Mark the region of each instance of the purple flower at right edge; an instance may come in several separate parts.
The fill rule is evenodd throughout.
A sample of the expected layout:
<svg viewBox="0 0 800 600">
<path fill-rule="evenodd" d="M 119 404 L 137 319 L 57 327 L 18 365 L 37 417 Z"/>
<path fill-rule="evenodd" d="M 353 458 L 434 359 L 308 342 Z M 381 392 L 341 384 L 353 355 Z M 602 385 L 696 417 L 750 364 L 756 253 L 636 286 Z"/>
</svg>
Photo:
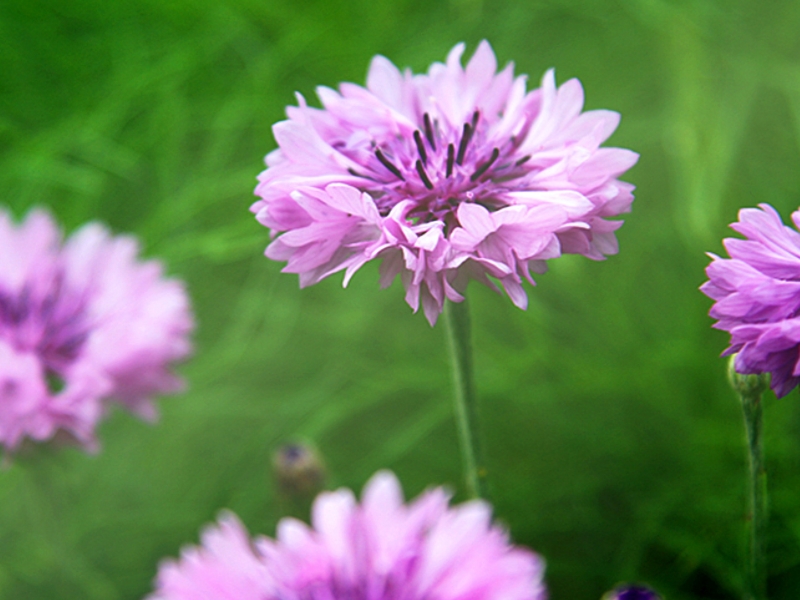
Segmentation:
<svg viewBox="0 0 800 600">
<path fill-rule="evenodd" d="M 757 208 L 742 209 L 739 213 L 739 220 L 730 226 L 747 239 L 726 238 L 723 243 L 730 256 L 729 260 L 709 253 L 713 260 L 706 270 L 709 280 L 699 289 L 716 301 L 708 314 L 719 321 L 713 326 L 731 333 L 731 343 L 722 355 L 735 354 L 735 370 L 742 374 L 771 373 L 771 386 L 777 397 L 783 397 L 800 384 L 800 279 L 800 233 L 784 224 L 775 209 L 764 203 Z M 791 215 L 795 228 L 800 228 L 800 209 Z"/>
</svg>

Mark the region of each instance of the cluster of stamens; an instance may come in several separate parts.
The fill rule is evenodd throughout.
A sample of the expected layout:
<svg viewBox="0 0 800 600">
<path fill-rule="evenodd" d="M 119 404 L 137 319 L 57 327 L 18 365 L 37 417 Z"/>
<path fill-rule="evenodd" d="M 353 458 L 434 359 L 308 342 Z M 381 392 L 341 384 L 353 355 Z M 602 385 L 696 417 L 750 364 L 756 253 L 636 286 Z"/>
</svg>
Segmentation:
<svg viewBox="0 0 800 600">
<path fill-rule="evenodd" d="M 475 110 L 470 121 L 464 123 L 459 132 L 443 132 L 427 112 L 423 115 L 422 127 L 413 132 L 413 147 L 406 138 L 381 144 L 373 143 L 376 163 L 370 166 L 374 176 L 350 172 L 369 181 L 361 188 L 372 195 L 381 214 L 385 215 L 400 201 L 410 199 L 417 205 L 408 213 L 410 218 L 422 221 L 440 220 L 450 222 L 457 206 L 463 202 L 477 202 L 494 211 L 506 204 L 496 198 L 497 184 L 521 177 L 529 171 L 523 167 L 531 156 L 515 157 L 517 146 L 512 138 L 503 148 L 494 145 L 489 155 L 479 156 L 478 144 L 473 143 L 480 124 L 480 112 Z"/>
<path fill-rule="evenodd" d="M 0 336 L 18 350 L 35 353 L 41 360 L 46 369 L 49 378 L 58 377 L 78 356 L 89 334 L 82 303 L 66 292 L 62 275 L 56 275 L 53 280 L 51 287 L 43 297 L 37 298 L 28 285 L 24 286 L 18 294 L 11 294 L 0 290 Z"/>
</svg>

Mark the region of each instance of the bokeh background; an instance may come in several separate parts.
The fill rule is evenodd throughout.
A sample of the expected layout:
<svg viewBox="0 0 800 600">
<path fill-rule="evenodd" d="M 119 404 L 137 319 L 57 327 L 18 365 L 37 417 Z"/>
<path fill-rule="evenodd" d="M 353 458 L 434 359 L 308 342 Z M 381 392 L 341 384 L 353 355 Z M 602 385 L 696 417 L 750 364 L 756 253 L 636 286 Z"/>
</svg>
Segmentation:
<svg viewBox="0 0 800 600">
<path fill-rule="evenodd" d="M 177 554 L 223 507 L 236 511 L 252 531 L 271 535 L 282 514 L 304 511 L 280 498 L 270 471 L 271 453 L 283 442 L 300 439 L 314 443 L 328 465 L 328 486 L 358 489 L 378 468 L 393 468 L 411 497 L 432 484 L 447 484 L 463 499 L 444 332 L 409 310 L 399 283 L 379 291 L 376 265 L 368 265 L 344 291 L 339 275 L 307 290 L 261 255 L 270 238 L 247 211 L 264 155 L 276 146 L 270 130 L 298 91 L 313 100 L 315 86 L 363 81 L 370 58 L 378 53 L 421 72 L 461 40 L 468 43 L 467 57 L 483 37 L 491 41 L 501 64 L 512 60 L 534 87 L 551 65 L 560 83 L 577 76 L 585 87 L 587 108 L 617 109 L 624 117 L 610 143 L 640 152 L 640 163 L 623 178 L 638 185 L 634 210 L 619 233 L 621 253 L 600 264 L 577 256 L 558 259 L 530 293 L 527 313 L 478 284 L 470 288 L 483 427 L 496 514 L 517 541 L 544 554 L 552 600 L 596 599 L 620 580 L 648 581 L 671 600 L 738 598 L 742 582 L 745 458 L 740 410 L 725 381 L 725 335 L 710 328 L 709 301 L 699 292 L 709 251 L 717 252 L 739 208 L 768 201 L 787 218 L 800 200 L 800 4 L 788 1 L 614 0 L 543 1 L 297 0 L 56 1 L 4 0 L 0 5 L 0 187 L 3 201 L 19 218 L 33 205 L 49 206 L 68 231 L 93 218 L 141 237 L 144 252 L 188 283 L 197 315 L 196 356 L 180 369 L 190 383 L 188 393 L 163 400 L 160 423 L 151 427 L 118 410 L 101 427 L 102 452 L 41 448 L 17 458 L 0 473 L 0 598 L 137 600 L 150 592 L 159 559 Z M 770 598 L 800 598 L 800 399 L 796 392 L 782 400 L 766 397 L 766 448 L 771 500 L 769 539 Z"/>
</svg>

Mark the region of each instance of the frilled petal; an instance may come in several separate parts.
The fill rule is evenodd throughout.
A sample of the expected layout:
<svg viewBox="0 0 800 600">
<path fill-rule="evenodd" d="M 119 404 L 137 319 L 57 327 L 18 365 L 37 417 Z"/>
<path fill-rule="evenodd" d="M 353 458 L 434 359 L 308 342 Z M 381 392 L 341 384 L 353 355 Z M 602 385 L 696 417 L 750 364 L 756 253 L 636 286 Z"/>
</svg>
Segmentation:
<svg viewBox="0 0 800 600">
<path fill-rule="evenodd" d="M 162 562 L 156 581 L 156 591 L 148 600 L 250 600 L 292 600 L 358 598 L 377 600 L 544 600 L 543 560 L 531 551 L 510 544 L 506 531 L 492 523 L 490 505 L 477 501 L 448 508 L 449 495 L 440 488 L 430 490 L 406 505 L 398 479 L 389 472 L 378 472 L 366 485 L 360 505 L 349 490 L 322 493 L 313 506 L 312 528 L 294 519 L 284 519 L 278 524 L 276 539 L 260 538 L 251 543 L 245 530 L 232 514 L 223 514 L 218 525 L 205 530 L 201 547 L 184 548 L 180 560 Z"/>
</svg>

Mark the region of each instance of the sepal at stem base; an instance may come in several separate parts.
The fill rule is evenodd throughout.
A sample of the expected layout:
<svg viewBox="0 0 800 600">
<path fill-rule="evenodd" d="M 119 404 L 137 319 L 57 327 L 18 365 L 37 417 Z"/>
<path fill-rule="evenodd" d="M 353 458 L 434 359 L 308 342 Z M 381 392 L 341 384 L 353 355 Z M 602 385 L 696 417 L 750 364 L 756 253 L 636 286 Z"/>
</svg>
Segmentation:
<svg viewBox="0 0 800 600">
<path fill-rule="evenodd" d="M 735 365 L 736 359 L 736 355 L 731 355 L 728 366 L 728 379 L 731 386 L 738 395 L 751 398 L 763 394 L 769 387 L 770 381 L 770 377 L 769 373 L 752 374 L 743 374 L 738 372 Z"/>
</svg>

